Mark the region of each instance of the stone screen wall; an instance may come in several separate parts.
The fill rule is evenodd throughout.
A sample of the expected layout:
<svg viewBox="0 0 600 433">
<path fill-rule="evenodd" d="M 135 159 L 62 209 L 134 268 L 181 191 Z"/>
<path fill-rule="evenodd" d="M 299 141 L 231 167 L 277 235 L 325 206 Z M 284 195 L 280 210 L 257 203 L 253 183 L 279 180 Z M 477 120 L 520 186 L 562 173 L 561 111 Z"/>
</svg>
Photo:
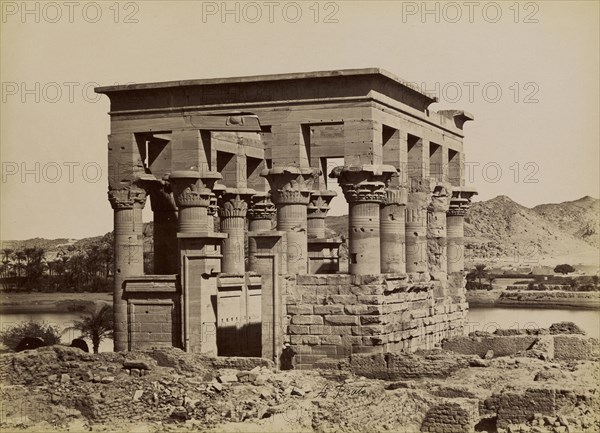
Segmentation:
<svg viewBox="0 0 600 433">
<path fill-rule="evenodd" d="M 295 363 L 297 369 L 310 368 L 314 363 L 324 358 L 344 358 L 357 353 L 381 353 L 402 351 L 413 352 L 419 349 L 431 349 L 443 339 L 463 334 L 467 303 L 456 303 L 450 298 L 436 298 L 434 294 L 438 281 L 414 282 L 406 275 L 395 274 L 367 276 L 349 275 L 300 275 L 287 279 L 284 289 L 284 341 L 289 343 L 296 354 Z"/>
</svg>

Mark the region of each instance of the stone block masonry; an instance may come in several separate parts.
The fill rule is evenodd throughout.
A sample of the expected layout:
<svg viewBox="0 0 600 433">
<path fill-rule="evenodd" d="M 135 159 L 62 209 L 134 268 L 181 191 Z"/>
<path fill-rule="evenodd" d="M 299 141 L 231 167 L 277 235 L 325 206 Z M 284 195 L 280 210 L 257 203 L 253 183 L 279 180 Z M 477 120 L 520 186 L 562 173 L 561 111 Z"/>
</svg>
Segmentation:
<svg viewBox="0 0 600 433">
<path fill-rule="evenodd" d="M 449 298 L 435 298 L 437 281 L 413 282 L 409 276 L 402 274 L 376 275 L 298 275 L 285 286 L 284 324 L 287 326 L 283 341 L 289 343 L 296 354 L 295 361 L 296 369 L 307 369 L 325 358 L 342 359 L 354 354 L 381 354 L 389 352 L 413 352 L 420 349 L 431 349 L 443 340 L 463 333 L 467 304 L 454 302 Z"/>
</svg>

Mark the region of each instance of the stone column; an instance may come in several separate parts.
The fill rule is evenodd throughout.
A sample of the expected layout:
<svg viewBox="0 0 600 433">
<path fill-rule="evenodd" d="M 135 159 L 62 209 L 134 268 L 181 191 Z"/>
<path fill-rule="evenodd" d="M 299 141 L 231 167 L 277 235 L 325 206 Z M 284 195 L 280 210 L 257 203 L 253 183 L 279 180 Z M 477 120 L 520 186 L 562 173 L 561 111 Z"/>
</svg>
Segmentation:
<svg viewBox="0 0 600 433">
<path fill-rule="evenodd" d="M 317 191 L 311 191 L 310 200 L 307 210 L 307 234 L 308 238 L 325 238 L 325 218 L 330 208 L 329 205 L 331 202 L 337 195 L 336 191 L 322 190 Z"/>
<path fill-rule="evenodd" d="M 285 167 L 275 167 L 264 171 L 260 174 L 268 179 L 271 189 L 271 196 L 277 210 L 277 229 L 286 233 L 287 237 L 287 269 L 290 274 L 308 274 L 307 217 L 307 208 L 310 198 L 311 188 L 319 171 L 311 168 Z"/>
<path fill-rule="evenodd" d="M 464 218 L 467 211 L 470 206 L 472 196 L 477 193 L 473 190 L 468 190 L 465 188 L 454 187 L 447 212 L 447 253 L 448 257 L 447 264 L 447 268 L 448 274 L 459 272 L 464 272 L 464 260 L 465 256 L 464 245 Z"/>
<path fill-rule="evenodd" d="M 209 231 L 215 231 L 217 226 L 217 222 L 219 206 L 218 205 L 219 200 L 225 192 L 226 186 L 219 184 L 215 184 L 213 188 L 213 193 L 211 197 L 209 206 L 207 211 L 208 217 L 208 227 Z"/>
<path fill-rule="evenodd" d="M 406 249 L 406 273 L 420 274 L 422 278 L 429 279 L 428 271 L 427 250 L 427 209 L 431 199 L 431 189 L 429 179 L 410 179 L 410 185 L 409 189 L 405 215 Z"/>
<path fill-rule="evenodd" d="M 162 180 L 157 180 L 149 186 L 151 207 L 153 212 L 153 237 L 154 259 L 154 274 L 178 274 L 178 254 L 177 243 L 178 215 L 170 184 L 166 181 Z"/>
<path fill-rule="evenodd" d="M 385 191 L 385 196 L 380 211 L 380 220 L 381 240 L 380 244 L 381 264 L 381 273 L 406 273 L 406 257 L 405 252 L 406 248 L 405 231 L 405 208 L 407 201 L 407 189 L 398 185 L 389 185 Z"/>
<path fill-rule="evenodd" d="M 394 167 L 386 165 L 337 166 L 329 176 L 337 179 L 349 204 L 349 270 L 351 274 L 358 275 L 377 274 L 381 273 L 380 254 L 380 206 L 385 197 L 385 183 L 396 170 Z"/>
<path fill-rule="evenodd" d="M 123 297 L 123 284 L 126 278 L 133 276 L 139 276 L 144 274 L 143 265 L 143 229 L 142 212 L 147 196 L 145 190 L 136 186 L 131 186 L 124 189 L 116 189 L 108 191 L 108 197 L 114 212 L 114 286 L 113 297 L 114 319 L 114 351 L 125 351 L 129 349 L 128 332 L 128 320 L 127 301 Z"/>
<path fill-rule="evenodd" d="M 213 231 L 208 219 L 208 209 L 213 195 L 212 190 L 216 181 L 221 178 L 221 174 L 214 172 L 201 173 L 197 171 L 175 171 L 170 174 L 169 179 L 172 185 L 175 202 L 179 210 L 179 233 L 192 233 Z"/>
<path fill-rule="evenodd" d="M 276 213 L 276 209 L 270 198 L 270 194 L 266 192 L 256 192 L 251 198 L 251 203 L 247 214 L 249 221 L 249 231 L 253 232 L 272 231 L 272 221 Z"/>
<path fill-rule="evenodd" d="M 245 265 L 244 242 L 246 223 L 246 215 L 250 198 L 255 194 L 255 190 L 244 188 L 237 189 L 233 188 L 227 188 L 222 196 L 220 200 L 220 208 L 219 212 L 221 232 L 229 235 L 224 241 L 222 249 L 223 258 L 222 267 L 222 272 L 232 274 L 244 274 L 245 270 Z"/>
<path fill-rule="evenodd" d="M 427 240 L 428 262 L 429 274 L 433 280 L 440 281 L 440 292 L 437 297 L 446 297 L 445 289 L 447 288 L 447 255 L 446 222 L 446 213 L 448 210 L 451 192 L 451 188 L 449 184 L 438 184 L 435 187 L 431 197 L 431 201 L 428 207 L 427 222 Z"/>
</svg>

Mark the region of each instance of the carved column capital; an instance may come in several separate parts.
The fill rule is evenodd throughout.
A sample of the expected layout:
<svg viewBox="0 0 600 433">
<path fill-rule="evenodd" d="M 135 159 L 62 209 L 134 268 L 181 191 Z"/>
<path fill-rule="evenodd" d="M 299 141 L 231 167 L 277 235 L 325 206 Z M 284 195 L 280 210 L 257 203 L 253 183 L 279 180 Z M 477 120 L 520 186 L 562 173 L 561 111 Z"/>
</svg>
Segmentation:
<svg viewBox="0 0 600 433">
<path fill-rule="evenodd" d="M 452 194 L 449 201 L 449 207 L 447 211 L 447 216 L 465 216 L 465 215 L 471 204 L 472 197 L 478 193 L 474 189 L 461 188 L 457 187 L 453 189 Z"/>
<path fill-rule="evenodd" d="M 238 189 L 232 188 L 227 188 L 220 199 L 219 213 L 221 218 L 232 218 L 236 217 L 245 218 L 248 210 L 248 204 L 251 198 L 256 192 L 252 189 L 242 188 Z"/>
<path fill-rule="evenodd" d="M 270 198 L 270 194 L 265 192 L 258 192 L 251 197 L 251 202 L 250 207 L 247 214 L 250 220 L 272 220 L 276 213 L 276 208 Z"/>
<path fill-rule="evenodd" d="M 114 210 L 129 209 L 137 208 L 142 210 L 145 205 L 147 194 L 146 190 L 135 185 L 131 185 L 121 189 L 113 189 L 108 191 L 108 198 L 111 205 Z"/>
<path fill-rule="evenodd" d="M 451 188 L 441 185 L 437 185 L 434 189 L 431 196 L 431 201 L 428 207 L 428 212 L 447 212 L 449 208 L 450 204 L 451 195 L 452 193 Z"/>
<path fill-rule="evenodd" d="M 212 190 L 216 181 L 222 177 L 219 173 L 213 172 L 207 172 L 203 173 L 192 171 L 175 171 L 169 176 L 169 180 L 172 186 L 174 198 L 176 204 L 178 208 L 187 207 L 209 207 L 213 195 Z"/>
<path fill-rule="evenodd" d="M 342 166 L 334 168 L 328 177 L 337 178 L 346 199 L 350 203 L 382 203 L 386 195 L 385 187 L 387 182 L 392 175 L 397 172 L 395 167 L 387 165 L 364 165 L 360 166 Z"/>
<path fill-rule="evenodd" d="M 407 204 L 408 196 L 408 192 L 407 188 L 403 187 L 387 187 L 385 190 L 385 196 L 383 200 L 383 205 L 401 205 L 403 206 Z"/>
<path fill-rule="evenodd" d="M 337 195 L 336 191 L 324 190 L 320 190 L 316 191 L 311 191 L 310 197 L 310 201 L 308 205 L 307 212 L 307 216 L 309 219 L 314 218 L 325 218 L 330 208 L 329 206 L 331 202 Z"/>
<path fill-rule="evenodd" d="M 308 204 L 310 200 L 310 195 L 312 187 L 320 172 L 318 170 L 310 168 L 286 167 L 275 167 L 275 168 L 263 170 L 261 176 L 266 177 L 271 187 L 271 195 L 272 199 L 275 204 Z"/>
</svg>

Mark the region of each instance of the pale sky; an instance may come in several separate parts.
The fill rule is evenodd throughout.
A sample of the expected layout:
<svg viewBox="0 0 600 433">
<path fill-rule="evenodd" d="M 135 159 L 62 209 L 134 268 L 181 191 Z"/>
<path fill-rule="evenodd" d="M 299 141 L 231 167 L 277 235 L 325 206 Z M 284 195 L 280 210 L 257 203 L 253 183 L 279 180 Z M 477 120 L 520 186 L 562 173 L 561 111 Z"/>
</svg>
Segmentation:
<svg viewBox="0 0 600 433">
<path fill-rule="evenodd" d="M 222 2 L 122 2 L 117 9 L 114 2 L 29 2 L 25 12 L 20 2 L 2 2 L 1 47 L 2 104 L 1 109 L 1 239 L 80 237 L 98 235 L 112 230 L 112 211 L 107 198 L 107 135 L 109 131 L 109 98 L 93 94 L 93 86 L 104 85 L 366 67 L 383 68 L 438 95 L 440 102 L 430 109 L 461 108 L 474 114 L 476 121 L 465 124 L 465 151 L 481 201 L 503 194 L 526 206 L 577 199 L 585 195 L 599 197 L 599 3 L 595 1 L 571 2 L 432 2 L 423 7 L 423 2 L 231 2 L 226 5 L 232 12 L 222 16 Z M 151 218 L 148 203 L 144 217 Z M 345 207 L 338 202 L 337 212 Z"/>
</svg>

